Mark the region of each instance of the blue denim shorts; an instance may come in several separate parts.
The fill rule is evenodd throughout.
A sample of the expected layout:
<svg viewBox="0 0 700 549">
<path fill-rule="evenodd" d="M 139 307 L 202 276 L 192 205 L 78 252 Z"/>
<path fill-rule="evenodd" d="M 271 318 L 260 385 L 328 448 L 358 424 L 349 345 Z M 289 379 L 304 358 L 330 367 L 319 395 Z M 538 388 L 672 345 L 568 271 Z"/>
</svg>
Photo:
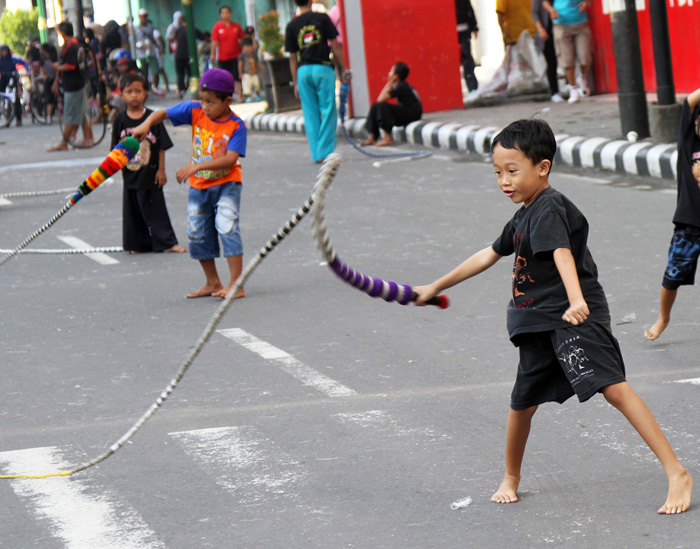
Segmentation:
<svg viewBox="0 0 700 549">
<path fill-rule="evenodd" d="M 190 187 L 188 202 L 188 240 L 190 257 L 197 260 L 205 260 L 217 258 L 220 254 L 219 237 L 223 245 L 224 258 L 243 254 L 243 247 L 239 227 L 239 214 L 242 186 L 241 182 L 226 182 L 226 183 L 204 189 L 197 189 Z"/>
<path fill-rule="evenodd" d="M 669 249 L 668 260 L 662 283 L 663 287 L 670 290 L 676 290 L 682 285 L 693 285 L 697 268 L 697 264 L 700 253 L 700 228 L 690 226 L 682 227 L 678 226 L 675 230 Z"/>
</svg>

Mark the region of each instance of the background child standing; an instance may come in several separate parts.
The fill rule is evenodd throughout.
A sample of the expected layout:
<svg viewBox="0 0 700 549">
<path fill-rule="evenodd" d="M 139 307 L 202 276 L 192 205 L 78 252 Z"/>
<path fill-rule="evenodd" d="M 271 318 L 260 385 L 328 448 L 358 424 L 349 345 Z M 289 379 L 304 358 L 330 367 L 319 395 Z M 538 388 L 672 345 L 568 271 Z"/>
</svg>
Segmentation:
<svg viewBox="0 0 700 549">
<path fill-rule="evenodd" d="M 239 73 L 242 77 L 242 91 L 244 101 L 249 102 L 253 100 L 253 93 L 259 101 L 259 99 L 262 86 L 259 74 L 260 70 L 257 51 L 251 38 L 244 38 L 242 41 L 243 53 L 238 57 Z"/>
<path fill-rule="evenodd" d="M 208 296 L 226 297 L 241 273 L 243 248 L 239 225 L 240 198 L 242 189 L 242 175 L 239 157 L 244 157 L 246 152 L 247 134 L 245 124 L 230 108 L 235 90 L 235 83 L 231 73 L 222 69 L 212 69 L 204 73 L 200 82 L 200 101 L 187 101 L 165 109 L 153 112 L 143 123 L 134 130 L 133 136 L 138 139 L 146 137 L 151 127 L 169 119 L 173 125 L 190 124 L 192 128 L 192 152 L 190 164 L 177 170 L 176 176 L 179 183 L 189 181 L 190 186 L 188 204 L 188 233 L 190 256 L 199 261 L 205 275 L 206 283 L 198 290 L 187 294 L 188 298 Z M 214 259 L 220 255 L 219 238 L 230 270 L 230 284 L 224 289 L 218 275 Z M 245 297 L 242 287 L 236 297 Z"/>
<path fill-rule="evenodd" d="M 152 252 L 183 252 L 188 251 L 179 245 L 169 217 L 162 188 L 168 182 L 165 170 L 165 151 L 173 146 L 166 129 L 161 123 L 152 127 L 141 143 L 139 151 L 122 171 L 124 183 L 123 200 L 123 249 L 131 253 Z M 147 85 L 145 77 L 139 73 L 127 73 L 120 79 L 119 86 L 122 98 L 126 105 L 126 111 L 120 113 L 114 118 L 112 129 L 112 149 L 123 138 L 133 134 L 133 130 L 153 112 L 144 106 L 147 95 Z"/>
</svg>

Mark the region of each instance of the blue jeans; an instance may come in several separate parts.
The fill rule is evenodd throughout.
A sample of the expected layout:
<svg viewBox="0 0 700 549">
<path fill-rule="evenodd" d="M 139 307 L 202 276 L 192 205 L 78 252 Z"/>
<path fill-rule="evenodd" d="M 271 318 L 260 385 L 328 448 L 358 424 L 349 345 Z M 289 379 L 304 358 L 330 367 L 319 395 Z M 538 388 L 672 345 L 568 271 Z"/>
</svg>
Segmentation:
<svg viewBox="0 0 700 549">
<path fill-rule="evenodd" d="M 190 256 L 197 260 L 205 260 L 214 259 L 220 256 L 219 237 L 223 245 L 224 257 L 229 257 L 243 254 L 243 247 L 239 227 L 239 213 L 242 184 L 238 182 L 228 182 L 205 189 L 190 188 L 188 202 L 188 239 Z"/>
<path fill-rule="evenodd" d="M 305 125 L 305 131 L 309 144 L 312 161 L 322 160 L 335 151 L 337 118 L 335 94 L 335 77 L 333 67 L 317 64 L 310 65 L 301 65 L 297 72 L 297 83 L 302 106 Z"/>
</svg>

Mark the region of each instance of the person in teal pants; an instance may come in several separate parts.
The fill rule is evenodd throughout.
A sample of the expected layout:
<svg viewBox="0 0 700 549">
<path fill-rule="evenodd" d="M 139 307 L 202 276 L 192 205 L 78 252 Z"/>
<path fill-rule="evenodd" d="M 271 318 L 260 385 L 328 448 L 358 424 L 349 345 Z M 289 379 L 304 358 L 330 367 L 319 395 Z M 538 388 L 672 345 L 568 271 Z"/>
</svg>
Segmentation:
<svg viewBox="0 0 700 549">
<path fill-rule="evenodd" d="M 337 120 L 335 96 L 335 78 L 330 53 L 339 65 L 344 82 L 349 83 L 350 73 L 346 69 L 341 47 L 337 41 L 338 31 L 327 14 L 312 11 L 310 0 L 295 0 L 295 4 L 299 7 L 299 15 L 287 25 L 285 36 L 285 50 L 290 53 L 290 67 L 296 95 L 301 101 L 306 133 L 313 162 L 321 163 L 335 149 Z"/>
</svg>

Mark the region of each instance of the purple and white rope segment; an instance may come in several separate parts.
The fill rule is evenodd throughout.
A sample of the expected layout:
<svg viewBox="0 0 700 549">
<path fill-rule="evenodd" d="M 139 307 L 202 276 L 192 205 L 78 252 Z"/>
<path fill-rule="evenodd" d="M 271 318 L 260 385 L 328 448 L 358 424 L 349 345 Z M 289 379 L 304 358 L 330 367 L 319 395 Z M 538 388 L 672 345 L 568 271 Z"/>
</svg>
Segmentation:
<svg viewBox="0 0 700 549">
<path fill-rule="evenodd" d="M 416 297 L 411 286 L 364 275 L 341 261 L 334 250 L 327 233 L 324 212 L 324 204 L 325 194 L 332 181 L 333 177 L 322 177 L 318 176 L 312 194 L 312 201 L 314 205 L 312 228 L 318 246 L 326 260 L 329 267 L 337 276 L 349 284 L 373 297 L 379 297 L 388 302 L 395 301 L 402 305 L 406 305 L 414 301 Z M 343 158 L 338 153 L 333 153 L 325 159 L 323 166 L 333 170 L 334 176 Z M 427 304 L 435 305 L 443 309 L 448 308 L 449 300 L 444 294 L 430 299 Z"/>
</svg>

